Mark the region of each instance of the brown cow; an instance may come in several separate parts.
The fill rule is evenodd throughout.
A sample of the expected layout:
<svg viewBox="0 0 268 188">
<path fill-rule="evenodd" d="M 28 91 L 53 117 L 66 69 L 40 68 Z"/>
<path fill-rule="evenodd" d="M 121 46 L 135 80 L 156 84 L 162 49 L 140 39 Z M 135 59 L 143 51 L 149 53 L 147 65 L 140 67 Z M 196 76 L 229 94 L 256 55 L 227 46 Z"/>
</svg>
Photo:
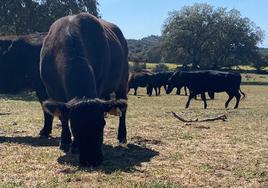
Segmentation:
<svg viewBox="0 0 268 188">
<path fill-rule="evenodd" d="M 148 81 L 149 75 L 153 75 L 152 74 L 151 72 L 147 72 L 146 70 L 146 72 L 142 71 L 143 72 L 137 72 L 131 73 L 130 78 L 129 76 L 128 87 L 128 93 L 133 87 L 134 91 L 134 95 L 137 95 L 137 91 L 138 87 L 146 87 L 148 83 Z"/>
<path fill-rule="evenodd" d="M 103 136 L 103 131 L 105 123 L 104 117 L 104 113 L 113 109 L 120 109 L 121 113 L 118 132 L 118 138 L 120 143 L 126 143 L 126 127 L 125 123 L 128 74 L 128 50 L 126 41 L 120 29 L 115 25 L 97 18 L 90 14 L 86 13 L 64 17 L 53 23 L 44 41 L 40 57 L 40 74 L 49 96 L 52 99 L 43 103 L 44 108 L 53 115 L 59 116 L 63 123 L 62 130 L 61 147 L 66 150 L 71 142 L 71 134 L 68 125 L 68 120 L 70 120 L 74 140 L 72 146 L 72 151 L 78 150 L 80 155 L 79 159 L 80 165 L 98 166 L 103 160 L 102 152 Z M 115 92 L 116 100 L 105 101 L 100 99 L 107 99 L 112 92 Z"/>
</svg>

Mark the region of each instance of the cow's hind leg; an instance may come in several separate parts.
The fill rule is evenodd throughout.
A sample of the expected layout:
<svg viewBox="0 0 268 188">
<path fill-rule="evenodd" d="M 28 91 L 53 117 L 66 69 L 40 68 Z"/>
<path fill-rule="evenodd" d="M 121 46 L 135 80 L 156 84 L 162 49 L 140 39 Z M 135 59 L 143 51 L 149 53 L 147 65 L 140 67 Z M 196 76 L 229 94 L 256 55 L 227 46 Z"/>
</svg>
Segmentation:
<svg viewBox="0 0 268 188">
<path fill-rule="evenodd" d="M 240 91 L 238 91 L 235 96 L 236 98 L 236 103 L 234 108 L 236 108 L 234 109 L 238 108 L 240 99 L 241 98 L 241 94 L 238 92 Z"/>
<path fill-rule="evenodd" d="M 120 117 L 119 120 L 118 134 L 117 138 L 119 141 L 119 143 L 123 144 L 127 143 L 127 138 L 126 121 L 126 113 L 127 109 L 125 109 L 120 112 L 122 112 Z M 127 100 L 127 94 L 125 90 L 125 87 L 121 87 L 115 92 L 116 94 L 116 99 L 123 99 Z"/>
<path fill-rule="evenodd" d="M 233 99 L 234 95 L 231 93 L 226 93 L 230 96 L 229 97 L 225 104 L 225 108 L 227 108 L 229 104 L 229 102 Z"/>
<path fill-rule="evenodd" d="M 134 87 L 134 95 L 137 95 L 137 87 Z"/>
<path fill-rule="evenodd" d="M 189 95 L 187 93 L 187 88 L 188 87 L 184 86 L 185 96 Z"/>
<path fill-rule="evenodd" d="M 155 92 L 156 96 L 158 96 L 158 92 L 157 87 L 154 87 Z"/>
<path fill-rule="evenodd" d="M 209 95 L 210 99 L 214 100 L 215 98 L 215 92 L 208 92 L 208 97 Z"/>
<path fill-rule="evenodd" d="M 48 138 L 52 131 L 53 116 L 52 116 L 46 112 L 44 111 L 43 110 L 44 118 L 44 126 L 42 130 L 41 130 L 39 134 L 41 138 L 42 137 Z"/>
<path fill-rule="evenodd" d="M 179 88 L 177 88 L 176 95 L 180 95 L 180 93 L 181 93 Z"/>
<path fill-rule="evenodd" d="M 204 107 L 206 110 L 207 107 L 206 96 L 204 91 L 202 94 L 201 92 L 201 98 L 204 102 Z"/>
<path fill-rule="evenodd" d="M 69 151 L 72 141 L 71 137 L 71 133 L 68 125 L 68 119 L 66 118 L 60 118 L 62 125 L 61 140 L 60 145 L 60 149 L 66 153 Z"/>
<path fill-rule="evenodd" d="M 184 108 L 188 108 L 190 104 L 191 99 L 192 99 L 197 95 L 193 92 L 191 92 L 188 98 L 188 100 L 186 104 L 186 107 Z"/>
</svg>

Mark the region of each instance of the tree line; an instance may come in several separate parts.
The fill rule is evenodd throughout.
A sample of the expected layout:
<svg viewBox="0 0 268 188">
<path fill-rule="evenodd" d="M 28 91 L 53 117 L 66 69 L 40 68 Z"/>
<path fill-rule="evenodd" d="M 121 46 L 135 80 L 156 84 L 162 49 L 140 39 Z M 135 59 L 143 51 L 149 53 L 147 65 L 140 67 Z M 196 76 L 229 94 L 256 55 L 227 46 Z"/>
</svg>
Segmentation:
<svg viewBox="0 0 268 188">
<path fill-rule="evenodd" d="M 158 43 L 148 43 L 152 44 L 142 53 L 139 52 L 140 44 L 144 39 L 137 41 L 135 45 L 132 45 L 138 53 L 133 53 L 133 49 L 130 49 L 130 60 L 135 61 L 146 61 L 159 63 L 160 62 L 176 63 L 196 69 L 213 69 L 228 68 L 240 65 L 249 65 L 253 66 L 259 71 L 263 68 L 268 66 L 268 50 L 259 48 L 256 46 L 264 40 L 264 31 L 253 23 L 250 19 L 242 17 L 239 11 L 234 9 L 228 11 L 226 8 L 216 8 L 207 4 L 195 4 L 191 6 L 186 6 L 181 9 L 182 10 L 170 12 L 168 17 L 163 26 L 162 33 L 158 40 Z"/>
<path fill-rule="evenodd" d="M 81 12 L 87 12 L 91 13 L 96 16 L 99 16 L 98 4 L 97 0 L 1 0 L 0 5 L 0 35 L 18 35 L 29 34 L 35 32 L 47 32 L 50 26 L 53 22 L 59 18 L 67 15 L 74 14 Z"/>
<path fill-rule="evenodd" d="M 191 67 L 194 69 L 213 69 L 228 68 L 239 65 L 249 65 L 254 66 L 258 71 L 268 66 L 268 50 L 256 47 L 264 40 L 264 31 L 256 25 L 250 19 L 241 16 L 240 12 L 234 9 L 230 10 L 221 7 L 216 8 L 207 4 L 200 3 L 190 6 L 186 6 L 177 11 L 170 12 L 168 17 L 163 25 L 161 36 L 151 36 L 138 40 L 128 39 L 129 51 L 129 60 L 136 62 L 173 63 L 180 64 Z M 81 12 L 89 12 L 96 16 L 100 16 L 98 8 L 99 4 L 97 0 L 1 0 L 0 5 L 0 35 L 20 35 L 38 32 L 46 32 L 52 23 L 59 18 L 64 16 Z"/>
</svg>

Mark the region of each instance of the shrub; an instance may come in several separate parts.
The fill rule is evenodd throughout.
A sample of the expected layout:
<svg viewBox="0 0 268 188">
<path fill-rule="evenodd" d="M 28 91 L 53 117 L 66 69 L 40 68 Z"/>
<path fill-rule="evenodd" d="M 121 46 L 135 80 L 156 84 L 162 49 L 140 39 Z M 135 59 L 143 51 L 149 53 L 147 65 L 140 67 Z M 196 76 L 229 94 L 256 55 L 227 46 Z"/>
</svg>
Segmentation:
<svg viewBox="0 0 268 188">
<path fill-rule="evenodd" d="M 169 70 L 169 67 L 167 65 L 163 64 L 158 64 L 153 68 L 153 72 L 164 72 Z"/>
</svg>

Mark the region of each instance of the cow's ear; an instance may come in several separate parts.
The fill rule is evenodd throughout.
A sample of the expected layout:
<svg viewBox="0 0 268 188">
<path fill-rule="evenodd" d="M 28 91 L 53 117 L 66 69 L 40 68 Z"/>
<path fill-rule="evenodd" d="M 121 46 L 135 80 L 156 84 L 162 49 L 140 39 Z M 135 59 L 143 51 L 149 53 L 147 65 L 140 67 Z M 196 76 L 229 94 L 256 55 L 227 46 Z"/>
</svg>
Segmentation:
<svg viewBox="0 0 268 188">
<path fill-rule="evenodd" d="M 48 113 L 53 116 L 62 117 L 68 118 L 70 109 L 69 105 L 67 103 L 59 102 L 49 100 L 42 102 L 43 109 Z"/>
<path fill-rule="evenodd" d="M 121 117 L 121 113 L 125 111 L 126 111 L 127 105 L 127 101 L 123 99 L 120 99 L 118 100 L 103 101 L 102 103 L 102 107 L 104 108 L 102 108 L 104 112 L 107 112 L 112 115 L 118 115 L 116 116 L 120 115 Z"/>
</svg>

